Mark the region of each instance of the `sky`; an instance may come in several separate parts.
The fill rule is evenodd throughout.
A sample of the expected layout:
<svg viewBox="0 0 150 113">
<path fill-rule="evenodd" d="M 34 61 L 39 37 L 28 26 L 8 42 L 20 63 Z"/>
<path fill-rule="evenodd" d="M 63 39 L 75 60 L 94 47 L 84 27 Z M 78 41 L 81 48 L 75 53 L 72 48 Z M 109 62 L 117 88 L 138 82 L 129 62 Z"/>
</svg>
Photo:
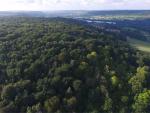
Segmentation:
<svg viewBox="0 0 150 113">
<path fill-rule="evenodd" d="M 41 11 L 58 10 L 125 10 L 129 9 L 133 10 L 150 9 L 150 0 L 0 0 L 0 11 L 14 11 L 19 10 L 30 11 L 28 10 L 37 11 Z"/>
</svg>

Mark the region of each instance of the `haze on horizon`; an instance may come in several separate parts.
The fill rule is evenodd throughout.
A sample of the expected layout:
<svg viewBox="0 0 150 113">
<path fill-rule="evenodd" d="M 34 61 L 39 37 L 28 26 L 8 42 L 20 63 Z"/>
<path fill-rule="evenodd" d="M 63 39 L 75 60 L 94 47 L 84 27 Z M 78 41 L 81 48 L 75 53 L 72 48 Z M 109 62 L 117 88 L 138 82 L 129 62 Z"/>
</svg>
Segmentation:
<svg viewBox="0 0 150 113">
<path fill-rule="evenodd" d="M 41 11 L 58 10 L 127 10 L 125 9 L 132 10 L 146 10 L 150 9 L 150 0 L 0 0 L 0 11 L 12 11 L 16 10 L 31 11 Z"/>
</svg>

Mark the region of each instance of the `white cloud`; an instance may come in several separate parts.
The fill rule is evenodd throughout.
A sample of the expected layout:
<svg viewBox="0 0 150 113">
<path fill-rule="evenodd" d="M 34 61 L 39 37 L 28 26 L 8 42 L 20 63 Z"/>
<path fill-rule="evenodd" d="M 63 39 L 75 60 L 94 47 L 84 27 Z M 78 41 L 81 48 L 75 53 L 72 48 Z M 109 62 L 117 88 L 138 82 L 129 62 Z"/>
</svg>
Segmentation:
<svg viewBox="0 0 150 113">
<path fill-rule="evenodd" d="M 62 10 L 60 9 L 69 10 L 88 10 L 92 9 L 95 10 L 99 10 L 120 9 L 149 9 L 150 7 L 150 0 L 0 0 L 0 10 Z"/>
</svg>

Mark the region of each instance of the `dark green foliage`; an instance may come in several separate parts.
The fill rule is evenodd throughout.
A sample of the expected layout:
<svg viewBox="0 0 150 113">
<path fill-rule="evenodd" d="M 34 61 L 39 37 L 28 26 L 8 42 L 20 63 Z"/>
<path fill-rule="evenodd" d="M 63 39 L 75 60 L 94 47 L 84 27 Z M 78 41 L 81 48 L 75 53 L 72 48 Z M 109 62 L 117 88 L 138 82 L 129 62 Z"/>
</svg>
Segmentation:
<svg viewBox="0 0 150 113">
<path fill-rule="evenodd" d="M 56 112 L 61 113 L 80 113 L 84 112 L 99 113 L 139 113 L 137 112 L 149 113 L 149 90 L 150 86 L 149 84 L 150 80 L 149 69 L 149 58 L 141 54 L 136 55 L 137 51 L 130 47 L 126 42 L 116 38 L 113 34 L 104 34 L 102 30 L 88 26 L 80 25 L 75 21 L 70 19 L 52 18 L 54 19 L 44 18 L 23 18 L 0 18 L 0 32 L 4 35 L 0 35 L 0 108 L 0 112 L 5 113 L 34 113 L 38 112 L 45 113 L 52 113 Z M 140 55 L 143 58 L 139 58 Z"/>
<path fill-rule="evenodd" d="M 55 97 L 52 97 L 44 102 L 44 107 L 47 113 L 52 113 L 57 111 L 59 106 L 60 102 L 59 98 L 57 96 L 53 96 Z"/>
</svg>

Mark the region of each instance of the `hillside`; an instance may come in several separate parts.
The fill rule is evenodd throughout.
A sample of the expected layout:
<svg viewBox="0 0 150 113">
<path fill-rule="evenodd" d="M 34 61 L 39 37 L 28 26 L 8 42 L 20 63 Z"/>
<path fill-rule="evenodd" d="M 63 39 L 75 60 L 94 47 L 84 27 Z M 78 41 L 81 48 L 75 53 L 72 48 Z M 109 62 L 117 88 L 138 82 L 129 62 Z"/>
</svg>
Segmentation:
<svg viewBox="0 0 150 113">
<path fill-rule="evenodd" d="M 123 19 L 119 19 L 119 17 L 116 21 L 116 19 L 107 19 L 109 20 L 101 19 L 92 19 L 89 18 L 85 19 L 76 19 L 84 22 L 89 25 L 97 28 L 104 32 L 106 34 L 111 34 L 115 35 L 116 38 L 119 39 L 126 41 L 128 41 L 130 45 L 136 47 L 136 49 L 141 50 L 147 52 L 149 52 L 150 40 L 150 20 L 145 18 L 146 19 L 135 19 L 129 20 L 125 18 Z M 111 16 L 110 14 L 109 16 Z"/>
<path fill-rule="evenodd" d="M 128 39 L 128 42 L 134 47 L 141 51 L 146 52 L 150 52 L 150 43 L 148 42 L 138 40 L 134 39 Z"/>
<path fill-rule="evenodd" d="M 4 17 L 0 19 L 0 113 L 34 113 L 38 112 L 45 113 L 80 113 L 84 112 L 99 113 L 148 113 L 149 109 L 150 95 L 150 84 L 149 86 L 150 78 L 149 68 L 150 64 L 150 57 L 133 49 L 123 38 L 116 38 L 117 35 L 113 33 L 107 33 L 103 30 L 94 27 L 79 23 L 76 21 L 71 19 L 55 18 L 36 18 L 14 17 L 10 18 Z"/>
</svg>

